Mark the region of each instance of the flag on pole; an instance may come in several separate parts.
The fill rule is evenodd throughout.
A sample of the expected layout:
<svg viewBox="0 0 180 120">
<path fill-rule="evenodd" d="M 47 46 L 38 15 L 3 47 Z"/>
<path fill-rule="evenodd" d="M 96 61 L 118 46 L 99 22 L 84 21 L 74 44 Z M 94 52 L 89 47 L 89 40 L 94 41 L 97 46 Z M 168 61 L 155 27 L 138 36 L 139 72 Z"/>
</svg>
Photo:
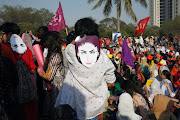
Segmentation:
<svg viewBox="0 0 180 120">
<path fill-rule="evenodd" d="M 135 67 L 134 64 L 133 58 L 131 54 L 130 50 L 127 43 L 126 39 L 124 39 L 122 49 L 121 58 L 124 62 L 127 66 L 128 65 L 133 68 Z"/>
<path fill-rule="evenodd" d="M 150 18 L 150 16 L 148 17 L 143 19 L 139 21 L 139 22 L 135 31 L 135 37 L 137 33 L 141 33 L 140 34 L 144 33 L 144 31 Z"/>
<path fill-rule="evenodd" d="M 66 26 L 64 18 L 62 9 L 61 4 L 59 1 L 59 6 L 56 12 L 48 26 L 48 30 L 51 31 L 57 31 L 58 32 L 65 28 L 66 28 Z"/>
</svg>

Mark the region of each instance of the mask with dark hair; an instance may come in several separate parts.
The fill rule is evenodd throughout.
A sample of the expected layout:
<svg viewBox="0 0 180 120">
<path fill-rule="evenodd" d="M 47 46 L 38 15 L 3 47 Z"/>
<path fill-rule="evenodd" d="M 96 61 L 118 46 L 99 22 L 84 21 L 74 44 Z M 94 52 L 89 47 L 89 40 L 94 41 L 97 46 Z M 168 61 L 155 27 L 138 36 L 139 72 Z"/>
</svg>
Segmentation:
<svg viewBox="0 0 180 120">
<path fill-rule="evenodd" d="M 99 42 L 98 37 L 94 35 L 92 36 L 88 36 L 84 35 L 83 39 L 82 37 L 81 39 L 79 35 L 75 40 L 76 50 L 77 55 L 80 59 L 80 60 L 84 66 L 89 67 L 91 67 L 96 63 L 98 55 L 99 55 L 100 51 L 100 46 Z"/>
</svg>

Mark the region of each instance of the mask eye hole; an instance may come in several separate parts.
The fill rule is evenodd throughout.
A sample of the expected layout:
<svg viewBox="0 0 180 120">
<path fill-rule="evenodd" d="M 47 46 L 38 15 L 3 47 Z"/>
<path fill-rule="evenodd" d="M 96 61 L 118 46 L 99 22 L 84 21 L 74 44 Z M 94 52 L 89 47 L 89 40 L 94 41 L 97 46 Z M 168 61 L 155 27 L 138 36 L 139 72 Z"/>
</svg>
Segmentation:
<svg viewBox="0 0 180 120">
<path fill-rule="evenodd" d="M 19 46 L 15 45 L 13 46 L 16 48 Z"/>
<path fill-rule="evenodd" d="M 24 44 L 20 44 L 20 46 L 24 47 Z"/>
</svg>

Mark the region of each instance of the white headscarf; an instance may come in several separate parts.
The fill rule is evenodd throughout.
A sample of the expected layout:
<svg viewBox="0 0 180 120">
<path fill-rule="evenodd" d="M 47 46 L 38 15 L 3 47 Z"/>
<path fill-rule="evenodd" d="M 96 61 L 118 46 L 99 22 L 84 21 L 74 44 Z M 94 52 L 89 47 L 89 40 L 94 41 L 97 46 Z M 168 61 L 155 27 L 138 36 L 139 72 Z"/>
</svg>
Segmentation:
<svg viewBox="0 0 180 120">
<path fill-rule="evenodd" d="M 150 98 L 149 96 L 149 101 L 152 102 L 154 98 L 155 95 L 159 94 L 163 94 L 162 90 L 160 88 L 160 82 L 155 78 L 153 78 L 153 82 L 152 82 L 150 87 L 151 93 Z M 151 77 L 150 79 L 152 79 Z"/>
<path fill-rule="evenodd" d="M 169 68 L 165 66 L 160 66 L 160 71 L 162 72 L 164 70 L 168 70 L 166 71 L 170 72 Z"/>
<path fill-rule="evenodd" d="M 142 118 L 141 116 L 137 115 L 134 111 L 133 104 L 133 100 L 131 96 L 129 95 L 131 94 L 126 93 L 122 93 L 124 94 L 121 94 L 119 98 L 118 111 L 116 117 L 117 115 L 117 120 L 141 120 Z"/>
</svg>

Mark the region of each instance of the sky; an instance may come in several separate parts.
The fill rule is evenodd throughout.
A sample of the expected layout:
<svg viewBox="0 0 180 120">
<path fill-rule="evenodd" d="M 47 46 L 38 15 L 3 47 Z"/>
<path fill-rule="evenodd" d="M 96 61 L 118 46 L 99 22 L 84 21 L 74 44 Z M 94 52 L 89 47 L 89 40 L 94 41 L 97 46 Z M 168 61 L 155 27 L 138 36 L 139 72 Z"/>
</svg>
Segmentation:
<svg viewBox="0 0 180 120">
<path fill-rule="evenodd" d="M 58 8 L 59 4 L 59 1 L 61 2 L 61 4 L 65 20 L 66 24 L 66 25 L 70 27 L 75 25 L 76 21 L 82 18 L 87 17 L 91 17 L 96 20 L 96 23 L 100 23 L 98 22 L 106 18 L 103 14 L 103 10 L 104 4 L 100 7 L 94 10 L 92 10 L 93 6 L 100 0 L 94 0 L 96 1 L 88 5 L 88 0 L 5 0 L 0 0 L 0 7 L 2 7 L 2 5 L 8 5 L 13 6 L 20 5 L 24 7 L 30 7 L 38 9 L 45 8 L 47 9 L 54 14 Z M 131 17 L 126 15 L 126 13 L 124 10 L 124 6 L 122 6 L 122 11 L 120 19 L 126 23 L 128 24 L 131 23 L 136 25 L 139 21 L 140 20 L 144 18 L 149 16 L 149 6 L 148 7 L 146 8 L 141 6 L 139 3 L 135 2 L 135 0 L 132 0 L 133 9 L 135 13 L 137 18 L 137 22 L 136 23 L 132 21 Z M 114 3 L 109 17 L 115 17 L 116 19 L 116 9 L 114 5 Z M 147 4 L 149 5 L 149 4 L 149 0 L 146 0 Z"/>
</svg>

